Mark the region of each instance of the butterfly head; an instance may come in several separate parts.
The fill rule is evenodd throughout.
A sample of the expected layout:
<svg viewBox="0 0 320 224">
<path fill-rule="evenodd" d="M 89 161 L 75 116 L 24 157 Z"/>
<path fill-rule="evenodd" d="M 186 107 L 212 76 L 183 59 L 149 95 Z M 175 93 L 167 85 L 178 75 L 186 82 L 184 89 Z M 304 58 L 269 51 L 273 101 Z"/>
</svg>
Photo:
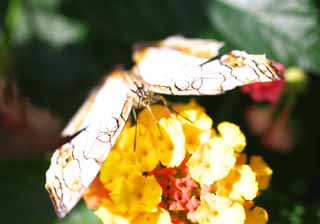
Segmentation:
<svg viewBox="0 0 320 224">
<path fill-rule="evenodd" d="M 139 109 L 142 108 L 146 107 L 158 101 L 158 100 L 154 93 L 150 91 L 148 91 L 148 89 L 144 83 L 142 83 L 134 82 L 135 86 L 133 90 L 132 88 L 132 91 L 134 95 L 133 100 L 134 98 L 134 107 Z"/>
</svg>

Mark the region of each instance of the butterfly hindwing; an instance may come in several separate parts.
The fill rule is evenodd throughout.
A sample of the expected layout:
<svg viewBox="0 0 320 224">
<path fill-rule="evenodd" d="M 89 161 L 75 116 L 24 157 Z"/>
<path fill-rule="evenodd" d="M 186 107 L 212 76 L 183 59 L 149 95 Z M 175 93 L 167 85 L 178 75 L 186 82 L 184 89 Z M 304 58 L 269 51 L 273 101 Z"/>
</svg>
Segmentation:
<svg viewBox="0 0 320 224">
<path fill-rule="evenodd" d="M 75 205 L 80 199 L 85 190 L 93 180 L 99 171 L 102 163 L 106 158 L 117 137 L 120 133 L 129 115 L 132 105 L 132 99 L 130 96 L 130 91 L 124 79 L 126 75 L 124 71 L 115 71 L 111 76 L 106 79 L 98 89 L 94 91 L 65 129 L 63 134 L 67 135 L 83 129 L 79 134 L 74 137 L 71 141 L 63 145 L 55 151 L 51 159 L 51 164 L 46 174 L 46 187 L 49 192 L 57 214 L 60 218 L 64 217 Z"/>
</svg>

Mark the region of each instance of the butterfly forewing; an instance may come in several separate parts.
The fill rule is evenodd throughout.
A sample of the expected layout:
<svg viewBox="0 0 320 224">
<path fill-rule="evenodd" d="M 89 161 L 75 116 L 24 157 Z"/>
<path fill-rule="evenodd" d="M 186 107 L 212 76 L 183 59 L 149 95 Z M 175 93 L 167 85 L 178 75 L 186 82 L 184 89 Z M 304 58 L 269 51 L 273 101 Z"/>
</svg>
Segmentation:
<svg viewBox="0 0 320 224">
<path fill-rule="evenodd" d="M 188 55 L 192 55 L 196 57 L 205 58 L 212 58 L 217 56 L 220 50 L 224 45 L 224 43 L 215 40 L 209 39 L 187 38 L 182 36 L 172 36 L 160 41 L 151 43 L 139 43 L 134 46 L 134 50 L 133 59 L 136 64 L 144 57 L 144 53 L 149 51 L 152 48 L 167 48 L 175 50 Z"/>
<path fill-rule="evenodd" d="M 83 193 L 93 180 L 101 168 L 101 164 L 106 158 L 111 148 L 122 129 L 129 115 L 132 105 L 132 100 L 128 86 L 125 80 L 127 74 L 123 71 L 114 71 L 111 76 L 106 79 L 98 89 L 94 91 L 65 129 L 63 134 L 71 134 L 83 129 L 80 133 L 69 142 L 63 145 L 55 151 L 51 159 L 51 164 L 46 174 L 46 186 L 54 205 L 57 214 L 61 219 L 72 209 L 82 196 Z"/>
<path fill-rule="evenodd" d="M 221 94 L 236 87 L 256 82 L 267 82 L 280 79 L 276 72 L 271 65 L 271 62 L 262 55 L 250 55 L 242 51 L 233 51 L 217 59 L 212 60 L 188 54 L 184 52 L 169 48 L 153 47 L 143 50 L 143 55 L 137 63 L 133 71 L 141 77 L 149 86 L 150 91 L 163 94 L 176 95 L 210 95 Z"/>
<path fill-rule="evenodd" d="M 217 56 L 219 52 L 220 48 L 222 48 L 224 44 L 223 42 L 219 42 L 215 40 L 210 39 L 188 38 L 181 36 L 171 36 L 158 43 L 159 48 L 160 47 L 165 47 L 175 49 L 190 55 L 193 55 L 198 57 L 211 58 Z"/>
</svg>

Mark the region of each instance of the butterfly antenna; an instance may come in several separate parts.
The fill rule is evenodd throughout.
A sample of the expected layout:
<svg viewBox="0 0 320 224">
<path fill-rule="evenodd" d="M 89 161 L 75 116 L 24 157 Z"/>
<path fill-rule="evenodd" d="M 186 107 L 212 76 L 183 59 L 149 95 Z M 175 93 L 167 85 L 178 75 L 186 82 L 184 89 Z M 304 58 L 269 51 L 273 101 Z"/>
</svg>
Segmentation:
<svg viewBox="0 0 320 224">
<path fill-rule="evenodd" d="M 181 117 L 187 121 L 191 123 L 193 123 L 195 122 L 191 120 L 183 115 L 177 111 L 166 101 L 164 97 L 160 95 L 159 98 L 160 96 L 160 100 L 164 106 L 168 109 L 169 113 L 173 113 L 176 114 L 176 115 Z"/>
<path fill-rule="evenodd" d="M 153 120 L 156 124 L 160 134 L 161 137 L 162 135 L 162 134 L 160 126 L 157 119 L 151 109 L 150 105 L 146 105 L 146 107 L 150 114 Z"/>
<path fill-rule="evenodd" d="M 137 142 L 138 125 L 137 114 L 135 109 L 133 108 L 132 110 L 133 118 L 135 121 L 135 127 L 134 142 L 134 151 L 136 150 Z"/>
<path fill-rule="evenodd" d="M 87 126 L 83 128 L 71 135 L 69 135 L 62 137 L 62 138 L 59 142 L 57 147 L 55 148 L 59 148 L 66 143 L 69 142 L 76 137 L 81 133 L 87 129 L 89 127 Z"/>
<path fill-rule="evenodd" d="M 204 62 L 199 65 L 201 67 L 208 63 L 212 62 L 212 61 L 217 59 L 219 56 L 219 55 L 216 56 L 211 58 Z"/>
</svg>

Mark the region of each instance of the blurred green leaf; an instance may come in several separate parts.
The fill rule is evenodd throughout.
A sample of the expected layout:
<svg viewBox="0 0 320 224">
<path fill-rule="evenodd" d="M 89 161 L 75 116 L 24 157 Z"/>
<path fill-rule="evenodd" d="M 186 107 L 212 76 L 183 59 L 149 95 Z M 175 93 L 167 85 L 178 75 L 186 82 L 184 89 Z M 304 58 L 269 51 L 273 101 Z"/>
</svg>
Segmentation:
<svg viewBox="0 0 320 224">
<path fill-rule="evenodd" d="M 3 31 L 4 29 L 5 23 L 5 19 L 8 7 L 9 1 L 10 0 L 2 0 L 0 6 L 0 31 Z"/>
<path fill-rule="evenodd" d="M 64 11 L 70 16 L 79 18 L 86 21 L 91 30 L 90 34 L 102 36 L 106 39 L 120 42 L 124 44 L 130 45 L 138 41 L 149 41 L 163 38 L 169 35 L 178 34 L 185 34 L 193 36 L 208 29 L 210 25 L 206 14 L 207 0 L 191 1 L 178 0 L 172 1 L 173 0 L 152 1 L 146 0 L 130 1 L 98 0 L 90 2 L 83 0 L 76 1 L 68 0 L 64 0 L 63 5 Z"/>
<path fill-rule="evenodd" d="M 269 223 L 276 224 L 314 224 L 320 222 L 319 209 L 318 207 L 313 208 L 304 204 L 300 201 L 297 200 L 290 194 L 282 192 L 271 186 L 269 189 L 262 193 L 260 197 L 257 198 L 256 202 L 258 206 L 261 206 L 266 209 L 269 215 Z"/>
<path fill-rule="evenodd" d="M 58 113 L 61 117 L 68 118 L 72 115 L 81 104 L 92 87 L 96 85 L 101 78 L 104 71 L 96 65 L 96 63 L 89 57 L 84 48 L 80 45 L 70 45 L 58 50 L 53 49 L 41 41 L 29 42 L 28 44 L 20 45 L 14 49 L 15 60 L 15 77 L 19 84 L 19 87 L 23 95 L 28 96 L 34 104 Z"/>
<path fill-rule="evenodd" d="M 58 221 L 48 194 L 44 187 L 45 183 L 45 173 L 49 165 L 47 160 L 41 159 L 27 160 L 16 160 L 10 161 L 0 160 L 0 182 L 1 202 L 0 208 L 1 212 L 1 223 L 23 223 L 27 224 L 42 223 L 69 224 L 100 224 L 99 219 L 81 202 L 65 219 Z"/>
<path fill-rule="evenodd" d="M 253 53 L 266 53 L 269 57 L 287 65 L 298 65 L 306 69 L 318 72 L 320 75 L 320 24 L 317 10 L 313 1 L 309 0 L 278 1 L 276 0 L 258 0 L 254 1 L 246 0 L 212 0 L 209 9 L 210 18 L 212 25 L 224 35 L 226 39 L 239 48 L 247 50 Z"/>
<path fill-rule="evenodd" d="M 0 6 L 0 78 L 6 75 L 10 62 L 10 60 L 8 48 L 8 39 L 6 33 L 6 28 L 5 19 L 7 14 L 8 8 L 9 3 L 8 0 L 2 0 Z"/>
<path fill-rule="evenodd" d="M 86 28 L 82 23 L 70 19 L 60 14 L 58 8 L 59 0 L 51 1 L 38 1 L 40 0 L 27 1 L 11 0 L 7 20 L 11 36 L 13 43 L 23 43 L 30 40 L 32 38 L 38 38 L 49 43 L 51 45 L 55 47 L 61 47 L 67 44 L 80 41 L 86 36 Z"/>
<path fill-rule="evenodd" d="M 101 222 L 94 214 L 94 213 L 85 206 L 84 203 L 80 203 L 80 205 L 75 208 L 67 217 L 60 221 L 58 221 L 54 224 L 80 224 L 78 223 L 85 224 L 101 224 Z"/>
<path fill-rule="evenodd" d="M 48 166 L 48 161 L 35 159 L 33 160 L 18 160 L 12 161 L 0 160 L 0 181 L 1 203 L 0 207 L 1 213 L 1 223 L 23 223 L 27 224 L 40 223 L 49 223 L 54 217 L 54 212 L 49 198 L 44 186 L 45 176 L 45 172 Z"/>
</svg>

